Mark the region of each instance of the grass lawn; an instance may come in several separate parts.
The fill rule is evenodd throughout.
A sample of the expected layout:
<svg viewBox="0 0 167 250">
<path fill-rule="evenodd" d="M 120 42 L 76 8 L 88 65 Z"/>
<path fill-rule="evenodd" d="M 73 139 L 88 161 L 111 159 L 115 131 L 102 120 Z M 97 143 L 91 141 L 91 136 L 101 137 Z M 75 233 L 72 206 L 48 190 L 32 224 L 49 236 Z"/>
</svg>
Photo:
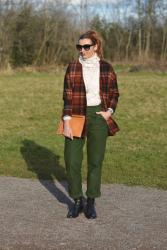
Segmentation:
<svg viewBox="0 0 167 250">
<path fill-rule="evenodd" d="M 61 180 L 66 178 L 63 157 L 63 137 L 57 136 L 55 132 L 61 115 L 62 105 L 63 72 L 57 73 L 14 73 L 10 75 L 0 74 L 0 175 L 21 177 L 28 178 L 56 179 Z M 106 154 L 103 166 L 102 183 L 122 183 L 130 185 L 141 185 L 160 188 L 167 189 L 167 94 L 167 74 L 159 73 L 150 73 L 146 72 L 132 73 L 123 72 L 116 68 L 120 93 L 120 97 L 116 113 L 114 117 L 120 127 L 120 131 L 116 136 L 108 138 Z M 82 169 L 83 173 L 83 180 L 86 181 L 86 175 L 87 169 L 85 156 Z"/>
</svg>

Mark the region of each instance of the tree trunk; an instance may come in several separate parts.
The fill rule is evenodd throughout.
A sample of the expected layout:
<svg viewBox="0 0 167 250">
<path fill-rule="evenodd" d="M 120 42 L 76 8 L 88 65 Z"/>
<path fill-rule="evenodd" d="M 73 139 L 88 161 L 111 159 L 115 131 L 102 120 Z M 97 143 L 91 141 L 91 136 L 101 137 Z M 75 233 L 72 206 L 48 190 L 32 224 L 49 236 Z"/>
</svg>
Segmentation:
<svg viewBox="0 0 167 250">
<path fill-rule="evenodd" d="M 150 46 L 151 32 L 151 27 L 150 24 L 146 34 L 146 41 L 145 54 L 145 58 L 148 59 L 150 51 Z"/>
<path fill-rule="evenodd" d="M 126 47 L 126 61 L 128 61 L 129 57 L 129 50 L 131 41 L 132 33 L 132 29 L 129 33 L 128 40 Z"/>
<path fill-rule="evenodd" d="M 141 21 L 142 10 L 141 5 L 141 0 L 137 0 L 137 6 L 138 20 L 139 29 L 138 30 L 138 54 L 139 58 L 141 58 L 142 52 L 142 36 Z"/>
<path fill-rule="evenodd" d="M 164 60 L 166 58 L 167 46 L 167 27 L 164 23 L 163 36 L 162 42 L 161 53 L 161 60 Z"/>
</svg>

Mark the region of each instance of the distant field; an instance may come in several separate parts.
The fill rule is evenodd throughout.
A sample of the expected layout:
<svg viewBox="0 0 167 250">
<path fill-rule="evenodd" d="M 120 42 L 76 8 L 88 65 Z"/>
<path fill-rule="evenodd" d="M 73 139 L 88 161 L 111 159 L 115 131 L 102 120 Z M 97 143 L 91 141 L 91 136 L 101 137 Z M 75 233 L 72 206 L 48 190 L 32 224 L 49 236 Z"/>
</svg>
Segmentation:
<svg viewBox="0 0 167 250">
<path fill-rule="evenodd" d="M 28 178 L 56 179 L 61 180 L 65 178 L 65 173 L 63 157 L 63 137 L 55 135 L 56 128 L 61 115 L 62 99 L 63 73 L 59 73 L 16 73 L 9 75 L 0 75 L 0 175 L 21 177 Z M 121 71 L 118 66 L 116 69 L 120 93 L 120 98 L 116 114 L 114 116 L 119 125 L 121 130 L 116 136 L 108 138 L 106 154 L 103 168 L 102 183 L 120 183 L 149 186 L 167 189 L 167 74 L 159 73 L 148 73 L 144 72 L 134 73 L 129 73 Z M 86 182 L 86 157 L 83 163 L 83 178 Z"/>
</svg>

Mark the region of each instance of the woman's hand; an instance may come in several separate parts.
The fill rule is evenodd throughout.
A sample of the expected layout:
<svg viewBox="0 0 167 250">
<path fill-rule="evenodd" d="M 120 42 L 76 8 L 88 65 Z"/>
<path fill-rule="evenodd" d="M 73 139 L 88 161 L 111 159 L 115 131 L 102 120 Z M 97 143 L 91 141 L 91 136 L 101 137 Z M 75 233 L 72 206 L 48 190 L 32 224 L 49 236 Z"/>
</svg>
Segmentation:
<svg viewBox="0 0 167 250">
<path fill-rule="evenodd" d="M 63 134 L 67 137 L 71 138 L 73 141 L 73 136 L 71 127 L 70 126 L 69 120 L 65 120 L 64 123 L 64 130 Z"/>
<path fill-rule="evenodd" d="M 101 112 L 96 112 L 96 114 L 100 114 L 106 121 L 111 117 L 111 112 L 109 111 L 99 111 Z"/>
</svg>

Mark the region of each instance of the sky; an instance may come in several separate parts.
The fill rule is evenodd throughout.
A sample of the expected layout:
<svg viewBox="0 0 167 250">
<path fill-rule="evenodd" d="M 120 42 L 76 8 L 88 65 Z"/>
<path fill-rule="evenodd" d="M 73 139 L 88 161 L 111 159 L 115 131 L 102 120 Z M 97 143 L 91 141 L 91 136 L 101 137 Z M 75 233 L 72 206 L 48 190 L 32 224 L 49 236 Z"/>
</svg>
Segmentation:
<svg viewBox="0 0 167 250">
<path fill-rule="evenodd" d="M 99 1 L 102 3 L 105 2 L 116 3 L 120 1 L 118 0 L 103 0 Z M 72 3 L 76 4 L 80 4 L 81 2 L 81 0 L 71 0 Z M 88 1 L 87 1 L 88 3 L 90 2 Z M 98 1 L 93 1 L 96 2 Z M 86 0 L 85 1 L 86 3 Z M 84 1 L 83 0 L 83 2 L 84 2 Z"/>
<path fill-rule="evenodd" d="M 109 21 L 115 21 L 115 22 L 119 21 L 124 20 L 131 16 L 134 18 L 137 17 L 136 6 L 136 0 L 28 0 L 31 1 L 31 2 L 40 6 L 40 2 L 41 3 L 47 2 L 45 3 L 53 2 L 56 6 L 56 2 L 58 2 L 64 5 L 63 3 L 68 3 L 68 8 L 70 8 L 70 10 L 74 10 L 74 13 L 79 16 L 82 12 L 82 15 L 86 15 L 88 16 L 88 20 L 91 19 L 91 15 L 94 16 L 97 14 L 102 18 L 104 18 L 108 20 Z M 166 3 L 166 7 L 164 9 L 160 9 L 161 12 L 156 11 L 159 15 L 159 19 L 163 21 L 165 16 L 167 16 L 167 0 L 161 0 L 161 3 L 164 2 L 163 7 Z M 16 3 L 20 2 L 22 0 L 12 0 Z M 85 5 L 87 5 L 87 8 L 85 8 Z M 143 2 L 146 0 L 142 0 Z M 4 0 L 5 3 L 6 0 Z"/>
</svg>

